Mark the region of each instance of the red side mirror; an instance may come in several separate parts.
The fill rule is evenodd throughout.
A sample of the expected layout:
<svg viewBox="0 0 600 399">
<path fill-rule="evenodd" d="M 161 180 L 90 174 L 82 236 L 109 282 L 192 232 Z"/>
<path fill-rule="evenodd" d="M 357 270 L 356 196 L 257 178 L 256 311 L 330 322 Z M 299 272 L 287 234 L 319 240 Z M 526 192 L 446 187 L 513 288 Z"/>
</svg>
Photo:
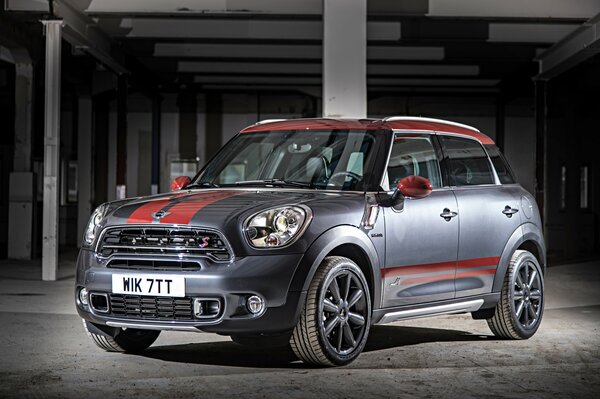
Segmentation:
<svg viewBox="0 0 600 399">
<path fill-rule="evenodd" d="M 431 193 L 432 189 L 432 183 L 426 178 L 419 176 L 412 175 L 404 178 L 399 181 L 397 187 L 402 195 L 409 198 L 413 198 L 417 199 L 426 197 Z"/>
<path fill-rule="evenodd" d="M 190 177 L 186 176 L 180 176 L 174 179 L 173 179 L 170 185 L 171 192 L 172 191 L 177 191 L 183 189 L 190 184 L 191 180 Z"/>
</svg>

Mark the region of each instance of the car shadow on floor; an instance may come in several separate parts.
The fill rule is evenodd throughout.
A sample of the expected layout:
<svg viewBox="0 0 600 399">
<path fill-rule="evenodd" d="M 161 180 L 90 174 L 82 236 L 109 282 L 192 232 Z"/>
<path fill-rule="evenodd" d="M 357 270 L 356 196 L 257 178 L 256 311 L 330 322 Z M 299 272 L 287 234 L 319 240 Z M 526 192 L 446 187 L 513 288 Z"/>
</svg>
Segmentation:
<svg viewBox="0 0 600 399">
<path fill-rule="evenodd" d="M 160 346 L 152 347 L 137 356 L 141 356 L 170 362 L 222 366 L 262 368 L 310 368 L 310 366 L 298 361 L 290 347 L 271 348 L 243 346 L 229 341 L 224 342 L 216 342 Z M 393 326 L 372 326 L 364 352 L 372 352 L 435 342 L 450 342 L 494 340 L 492 336 L 473 334 L 464 331 L 415 327 Z"/>
</svg>

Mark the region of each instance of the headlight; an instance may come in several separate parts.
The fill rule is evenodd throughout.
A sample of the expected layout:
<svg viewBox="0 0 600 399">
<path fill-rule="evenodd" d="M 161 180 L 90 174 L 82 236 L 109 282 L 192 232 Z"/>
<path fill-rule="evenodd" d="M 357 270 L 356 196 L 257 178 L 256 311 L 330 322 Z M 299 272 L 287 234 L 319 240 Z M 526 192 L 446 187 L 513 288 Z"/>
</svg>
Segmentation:
<svg viewBox="0 0 600 399">
<path fill-rule="evenodd" d="M 308 221 L 308 216 L 309 212 L 308 208 L 297 206 L 286 206 L 272 209 L 259 213 L 251 217 L 246 224 L 245 233 L 251 245 L 258 248 L 273 247 L 281 247 L 291 243 L 300 235 Z"/>
<path fill-rule="evenodd" d="M 88 247 L 91 246 L 95 239 L 98 232 L 98 228 L 104 217 L 107 207 L 106 203 L 97 207 L 92 214 L 90 218 L 86 229 L 84 234 L 83 241 L 83 245 Z"/>
</svg>

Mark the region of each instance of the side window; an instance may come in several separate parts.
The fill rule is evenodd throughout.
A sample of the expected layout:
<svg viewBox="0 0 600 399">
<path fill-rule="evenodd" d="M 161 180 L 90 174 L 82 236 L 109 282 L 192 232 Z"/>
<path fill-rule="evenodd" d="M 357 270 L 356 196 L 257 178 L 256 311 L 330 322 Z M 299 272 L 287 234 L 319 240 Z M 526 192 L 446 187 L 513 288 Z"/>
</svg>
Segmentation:
<svg viewBox="0 0 600 399">
<path fill-rule="evenodd" d="M 451 184 L 457 186 L 463 186 L 489 184 L 495 184 L 493 173 L 488 157 L 480 143 L 473 140 L 447 136 L 440 136 L 448 162 L 448 169 Z"/>
<path fill-rule="evenodd" d="M 387 170 L 389 181 L 389 187 L 393 189 L 402 178 L 412 175 L 422 176 L 430 180 L 434 189 L 441 187 L 441 182 L 440 171 L 435 151 L 430 137 L 426 136 L 397 136 L 394 141 L 390 158 Z"/>
<path fill-rule="evenodd" d="M 498 148 L 494 145 L 486 145 L 485 147 L 489 155 L 497 175 L 499 179 L 502 184 L 512 184 L 516 182 L 514 175 L 509 165 L 504 157 Z"/>
</svg>

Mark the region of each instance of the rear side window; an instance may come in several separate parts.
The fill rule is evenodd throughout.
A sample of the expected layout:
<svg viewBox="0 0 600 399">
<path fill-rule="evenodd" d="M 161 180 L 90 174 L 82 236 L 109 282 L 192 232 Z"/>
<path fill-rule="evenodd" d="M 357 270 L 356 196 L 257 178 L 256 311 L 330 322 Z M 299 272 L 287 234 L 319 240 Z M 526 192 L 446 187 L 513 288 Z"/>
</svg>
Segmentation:
<svg viewBox="0 0 600 399">
<path fill-rule="evenodd" d="M 486 145 L 485 147 L 489 155 L 493 165 L 495 169 L 499 179 L 502 184 L 512 184 L 516 182 L 513 172 L 505 158 L 500 151 L 495 145 Z"/>
<path fill-rule="evenodd" d="M 443 146 L 445 154 L 448 160 L 447 164 L 451 186 L 464 186 L 490 184 L 495 184 L 493 173 L 488 157 L 481 144 L 473 140 L 447 136 L 440 136 Z"/>
</svg>

